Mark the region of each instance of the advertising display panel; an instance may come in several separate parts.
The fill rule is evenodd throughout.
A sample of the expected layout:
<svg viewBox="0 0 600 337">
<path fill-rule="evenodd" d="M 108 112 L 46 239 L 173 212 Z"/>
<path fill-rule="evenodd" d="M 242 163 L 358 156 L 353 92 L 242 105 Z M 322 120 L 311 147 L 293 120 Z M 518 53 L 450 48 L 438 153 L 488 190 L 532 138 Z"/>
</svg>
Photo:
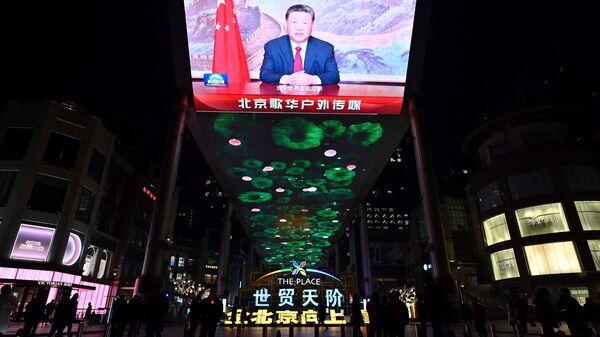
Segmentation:
<svg viewBox="0 0 600 337">
<path fill-rule="evenodd" d="M 213 111 L 364 114 L 400 114 L 409 58 L 416 0 L 340 0 L 324 1 L 308 0 L 301 3 L 289 0 L 185 0 L 186 24 L 196 110 L 208 112 Z"/>
<path fill-rule="evenodd" d="M 51 228 L 26 224 L 21 224 L 20 228 L 11 253 L 11 259 L 27 260 L 34 261 L 46 261 L 52 241 L 54 235 L 55 229 Z"/>
</svg>

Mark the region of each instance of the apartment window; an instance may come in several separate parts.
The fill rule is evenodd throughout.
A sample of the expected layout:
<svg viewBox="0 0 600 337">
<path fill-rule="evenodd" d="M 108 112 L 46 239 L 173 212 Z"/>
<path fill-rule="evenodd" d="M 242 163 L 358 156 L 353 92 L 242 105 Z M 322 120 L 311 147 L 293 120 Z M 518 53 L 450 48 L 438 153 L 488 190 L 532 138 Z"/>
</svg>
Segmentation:
<svg viewBox="0 0 600 337">
<path fill-rule="evenodd" d="M 0 147 L 0 160 L 19 160 L 23 159 L 26 153 L 34 131 L 32 128 L 8 128 L 5 134 L 4 138 Z"/>
<path fill-rule="evenodd" d="M 3 207 L 7 205 L 9 199 L 13 184 L 17 174 L 17 171 L 0 171 L 0 207 Z"/>
<path fill-rule="evenodd" d="M 544 244 L 525 246 L 525 253 L 531 275 L 535 276 L 540 275 L 571 273 L 581 272 L 578 256 L 577 256 L 573 242 L 555 242 Z"/>
<path fill-rule="evenodd" d="M 490 255 L 492 263 L 493 271 L 495 280 L 500 280 L 518 277 L 520 276 L 519 273 L 518 268 L 513 249 L 512 248 L 493 253 Z"/>
<path fill-rule="evenodd" d="M 62 179 L 45 175 L 38 174 L 28 203 L 28 208 L 51 213 L 59 213 L 61 212 L 69 181 Z"/>
<path fill-rule="evenodd" d="M 554 193 L 555 190 L 551 174 L 549 169 L 542 169 L 508 177 L 508 182 L 511 193 L 511 197 L 515 200 Z"/>
<path fill-rule="evenodd" d="M 204 277 L 204 283 L 209 284 L 216 284 L 217 275 L 209 274 L 205 274 Z"/>
<path fill-rule="evenodd" d="M 94 202 L 95 197 L 95 193 L 88 189 L 83 186 L 80 197 L 79 206 L 76 213 L 76 219 L 83 222 L 87 224 L 89 223 Z"/>
<path fill-rule="evenodd" d="M 506 220 L 506 215 L 503 213 L 484 221 L 483 224 L 485 239 L 487 246 L 492 245 L 501 242 L 506 241 L 511 239 Z"/>
<path fill-rule="evenodd" d="M 575 204 L 581 224 L 584 230 L 600 230 L 600 201 L 576 201 Z"/>
<path fill-rule="evenodd" d="M 562 167 L 562 170 L 566 178 L 569 190 L 575 192 L 589 192 L 600 191 L 600 170 L 598 167 L 589 165 L 574 165 Z"/>
<path fill-rule="evenodd" d="M 554 233 L 565 232 L 569 230 L 562 206 L 560 203 L 549 204 L 541 205 L 520 209 L 515 212 L 517 219 L 521 235 L 522 237 Z"/>
<path fill-rule="evenodd" d="M 43 160 L 47 163 L 59 167 L 67 169 L 73 169 L 77 158 L 80 142 L 80 140 L 64 135 L 52 132 L 49 138 Z"/>
<path fill-rule="evenodd" d="M 588 240 L 588 245 L 595 264 L 596 270 L 600 271 L 600 240 Z"/>
<path fill-rule="evenodd" d="M 87 177 L 97 183 L 100 184 L 104 167 L 105 161 L 105 157 L 98 150 L 94 149 L 91 157 L 87 173 Z"/>
<path fill-rule="evenodd" d="M 176 258 L 177 260 L 176 256 L 172 255 L 170 258 L 170 262 L 169 265 L 172 266 L 176 266 Z"/>
<path fill-rule="evenodd" d="M 493 182 L 485 186 L 478 191 L 477 194 L 479 206 L 481 212 L 485 212 L 491 209 L 502 205 L 502 201 L 499 188 L 497 182 Z"/>
<path fill-rule="evenodd" d="M 184 267 L 185 265 L 185 258 L 183 257 L 179 257 L 178 260 L 178 267 Z"/>
</svg>

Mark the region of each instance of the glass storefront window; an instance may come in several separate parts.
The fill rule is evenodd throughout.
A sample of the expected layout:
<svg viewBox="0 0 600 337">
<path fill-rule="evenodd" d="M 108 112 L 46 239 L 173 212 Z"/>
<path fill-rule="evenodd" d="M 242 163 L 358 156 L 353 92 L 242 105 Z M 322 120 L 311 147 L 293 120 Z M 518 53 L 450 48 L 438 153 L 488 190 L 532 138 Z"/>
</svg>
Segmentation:
<svg viewBox="0 0 600 337">
<path fill-rule="evenodd" d="M 569 230 L 562 206 L 560 203 L 549 204 L 541 205 L 520 209 L 515 211 L 516 216 L 518 223 L 520 232 L 522 237 L 537 235 L 564 232 Z"/>
<path fill-rule="evenodd" d="M 581 224 L 584 230 L 600 230 L 600 201 L 575 201 L 575 204 Z"/>
<path fill-rule="evenodd" d="M 588 240 L 588 245 L 590 249 L 595 265 L 596 269 L 600 271 L 600 240 Z"/>
<path fill-rule="evenodd" d="M 579 261 L 573 242 L 555 242 L 553 243 L 549 243 L 537 245 L 525 246 L 525 253 L 531 275 L 535 276 L 540 275 L 571 273 L 581 272 L 581 269 Z"/>
<path fill-rule="evenodd" d="M 490 256 L 492 263 L 493 271 L 495 280 L 501 280 L 505 279 L 518 277 L 520 276 L 518 268 L 513 249 L 508 249 L 492 253 Z"/>
<path fill-rule="evenodd" d="M 483 222 L 483 226 L 484 230 L 486 245 L 492 245 L 501 242 L 506 241 L 511 239 L 506 221 L 506 218 L 504 213 L 493 217 Z"/>
</svg>

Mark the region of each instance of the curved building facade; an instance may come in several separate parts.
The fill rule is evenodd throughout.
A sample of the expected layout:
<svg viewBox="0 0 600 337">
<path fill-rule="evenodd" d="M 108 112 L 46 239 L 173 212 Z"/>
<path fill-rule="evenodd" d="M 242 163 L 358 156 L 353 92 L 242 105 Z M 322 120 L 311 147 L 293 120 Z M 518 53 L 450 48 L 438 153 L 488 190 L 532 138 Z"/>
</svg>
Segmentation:
<svg viewBox="0 0 600 337">
<path fill-rule="evenodd" d="M 479 226 L 476 230 L 479 244 L 484 253 L 492 282 L 501 292 L 531 292 L 536 288 L 545 287 L 555 294 L 561 285 L 570 288 L 574 296 L 581 300 L 600 291 L 600 158 L 598 149 L 576 130 L 578 110 L 572 107 L 556 106 L 514 113 L 487 123 L 471 133 L 463 144 L 463 151 L 468 155 L 479 158 L 482 168 L 472 176 L 469 188 L 473 215 Z"/>
</svg>

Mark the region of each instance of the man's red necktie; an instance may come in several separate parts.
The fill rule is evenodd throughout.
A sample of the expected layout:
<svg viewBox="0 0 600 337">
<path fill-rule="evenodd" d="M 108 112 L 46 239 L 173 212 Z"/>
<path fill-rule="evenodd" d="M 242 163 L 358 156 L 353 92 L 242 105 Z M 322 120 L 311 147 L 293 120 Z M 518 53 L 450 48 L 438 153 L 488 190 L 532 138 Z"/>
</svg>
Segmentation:
<svg viewBox="0 0 600 337">
<path fill-rule="evenodd" d="M 302 58 L 300 52 L 302 48 L 299 46 L 298 45 L 295 49 L 296 51 L 294 59 L 293 73 L 298 72 L 303 70 Z"/>
</svg>

